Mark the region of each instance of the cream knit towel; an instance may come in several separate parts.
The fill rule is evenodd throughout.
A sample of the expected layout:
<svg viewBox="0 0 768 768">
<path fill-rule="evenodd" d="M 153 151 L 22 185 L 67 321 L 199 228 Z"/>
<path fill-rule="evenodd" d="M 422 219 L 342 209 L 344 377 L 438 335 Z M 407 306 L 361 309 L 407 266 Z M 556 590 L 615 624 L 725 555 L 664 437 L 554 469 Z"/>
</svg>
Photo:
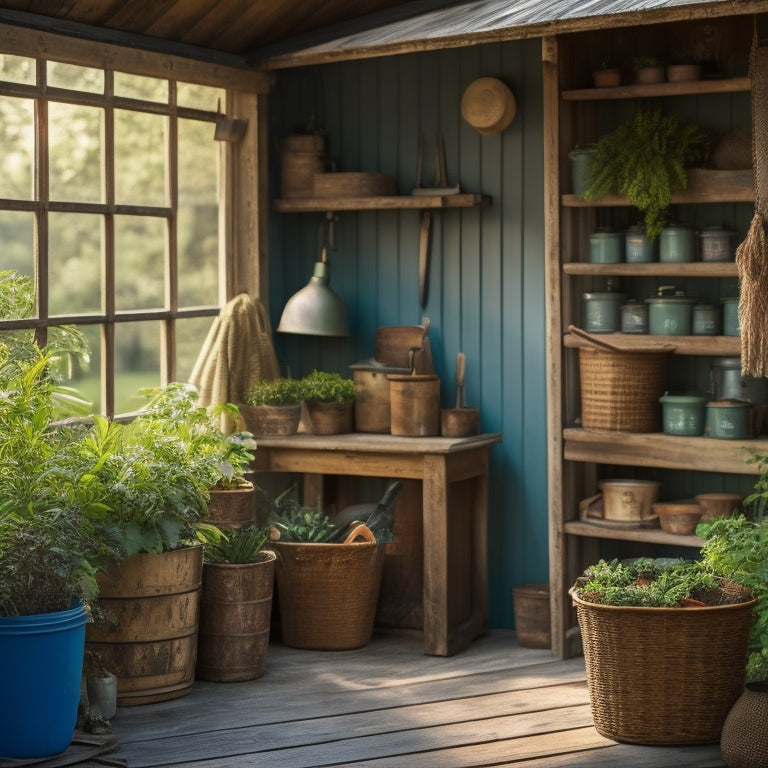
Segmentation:
<svg viewBox="0 0 768 768">
<path fill-rule="evenodd" d="M 224 306 L 215 320 L 202 347 L 194 366 L 189 380 L 198 390 L 198 403 L 209 409 L 225 403 L 243 404 L 245 394 L 250 387 L 263 380 L 270 380 L 279 377 L 279 367 L 271 339 L 269 320 L 263 304 L 257 299 L 253 299 L 245 292 L 235 297 Z M 222 420 L 222 428 L 230 433 L 235 426 Z"/>
</svg>

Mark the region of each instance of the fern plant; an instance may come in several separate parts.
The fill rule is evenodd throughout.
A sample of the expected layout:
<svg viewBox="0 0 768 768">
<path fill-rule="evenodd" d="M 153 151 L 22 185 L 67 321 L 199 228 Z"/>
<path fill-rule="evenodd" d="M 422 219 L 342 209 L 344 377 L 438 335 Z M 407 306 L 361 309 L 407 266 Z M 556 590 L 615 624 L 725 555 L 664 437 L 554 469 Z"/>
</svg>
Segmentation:
<svg viewBox="0 0 768 768">
<path fill-rule="evenodd" d="M 249 525 L 239 529 L 220 529 L 220 536 L 206 542 L 204 550 L 204 558 L 207 563 L 240 564 L 256 562 L 259 558 L 269 540 L 269 530 L 255 525 Z"/>
<path fill-rule="evenodd" d="M 703 129 L 674 115 L 663 115 L 660 109 L 639 109 L 631 120 L 599 138 L 596 144 L 596 153 L 592 161 L 588 185 L 582 197 L 588 200 L 612 194 L 626 196 L 644 215 L 647 236 L 653 240 L 660 234 L 667 220 L 673 191 L 686 188 L 688 181 L 687 170 L 695 163 L 705 159 L 709 143 L 707 134 Z"/>
</svg>

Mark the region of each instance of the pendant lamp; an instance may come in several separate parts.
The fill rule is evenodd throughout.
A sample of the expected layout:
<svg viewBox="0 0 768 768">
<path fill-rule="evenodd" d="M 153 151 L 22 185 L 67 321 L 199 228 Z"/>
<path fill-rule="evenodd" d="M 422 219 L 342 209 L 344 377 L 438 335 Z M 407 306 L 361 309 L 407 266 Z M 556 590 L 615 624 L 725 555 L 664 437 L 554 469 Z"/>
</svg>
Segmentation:
<svg viewBox="0 0 768 768">
<path fill-rule="evenodd" d="M 329 269 L 327 249 L 323 246 L 320 260 L 315 262 L 312 276 L 307 285 L 292 296 L 285 305 L 277 330 L 278 332 L 321 336 L 349 336 L 349 329 L 346 308 L 344 302 L 329 286 Z"/>
</svg>

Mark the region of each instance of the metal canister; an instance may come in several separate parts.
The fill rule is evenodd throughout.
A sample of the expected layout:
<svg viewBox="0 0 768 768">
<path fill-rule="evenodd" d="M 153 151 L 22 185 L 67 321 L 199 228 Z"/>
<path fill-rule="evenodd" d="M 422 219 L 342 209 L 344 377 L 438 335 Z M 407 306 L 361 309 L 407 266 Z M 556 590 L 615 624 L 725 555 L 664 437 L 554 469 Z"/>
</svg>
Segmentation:
<svg viewBox="0 0 768 768">
<path fill-rule="evenodd" d="M 730 297 L 721 299 L 723 307 L 723 335 L 730 336 L 740 336 L 740 330 L 738 314 L 739 297 Z"/>
<path fill-rule="evenodd" d="M 729 261 L 734 259 L 733 242 L 734 232 L 718 227 L 708 227 L 703 229 L 699 235 L 699 257 L 701 261 Z"/>
<path fill-rule="evenodd" d="M 719 335 L 721 331 L 721 315 L 720 308 L 716 305 L 712 303 L 697 303 L 693 305 L 692 316 L 692 335 Z"/>
<path fill-rule="evenodd" d="M 620 306 L 627 298 L 627 294 L 608 290 L 610 291 L 585 292 L 582 297 L 582 321 L 585 330 L 592 333 L 610 333 L 617 332 L 620 327 Z"/>
<path fill-rule="evenodd" d="M 660 286 L 655 297 L 645 299 L 649 306 L 649 333 L 656 335 L 687 335 L 691 334 L 692 318 L 692 307 L 697 299 L 685 296 L 684 291 L 679 291 L 673 286 Z"/>
<path fill-rule="evenodd" d="M 592 263 L 618 263 L 622 261 L 623 257 L 623 236 L 621 232 L 615 231 L 596 231 L 590 235 L 590 240 L 589 261 Z"/>
<path fill-rule="evenodd" d="M 621 305 L 621 332 L 631 334 L 648 334 L 648 305 L 644 302 L 637 300 L 631 300 Z"/>
<path fill-rule="evenodd" d="M 628 228 L 625 234 L 625 261 L 629 263 L 640 263 L 653 262 L 655 257 L 654 243 L 646 235 L 645 227 L 641 225 L 635 225 Z"/>
<path fill-rule="evenodd" d="M 695 231 L 690 227 L 682 225 L 670 225 L 661 231 L 659 245 L 659 262 L 691 262 L 695 260 L 696 248 Z"/>
</svg>

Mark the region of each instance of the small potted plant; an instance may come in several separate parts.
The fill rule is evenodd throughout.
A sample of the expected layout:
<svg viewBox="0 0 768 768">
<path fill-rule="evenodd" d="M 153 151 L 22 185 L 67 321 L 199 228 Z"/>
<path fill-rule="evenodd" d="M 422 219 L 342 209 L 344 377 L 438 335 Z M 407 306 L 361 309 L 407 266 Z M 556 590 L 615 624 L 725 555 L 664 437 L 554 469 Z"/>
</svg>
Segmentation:
<svg viewBox="0 0 768 768">
<path fill-rule="evenodd" d="M 633 61 L 633 67 L 635 74 L 635 82 L 638 84 L 652 84 L 664 82 L 665 78 L 665 69 L 663 64 L 660 60 L 653 56 L 638 56 Z"/>
<path fill-rule="evenodd" d="M 88 703 L 88 718 L 99 717 L 109 721 L 114 717 L 117 707 L 117 678 L 105 665 L 101 655 L 97 652 L 90 650 L 86 650 L 84 659 L 83 672 L 85 678 Z"/>
<path fill-rule="evenodd" d="M 202 582 L 196 675 L 199 679 L 217 682 L 230 682 L 256 679 L 262 675 L 266 665 L 270 628 L 276 554 L 265 546 L 269 540 L 268 531 L 253 524 L 237 529 L 223 529 L 205 545 Z"/>
<path fill-rule="evenodd" d="M 721 576 L 700 561 L 640 558 L 630 562 L 602 561 L 590 567 L 571 589 L 582 637 L 593 718 L 598 732 L 611 739 L 642 744 L 692 744 L 718 741 L 727 714 L 744 687 L 749 632 L 754 602 L 750 589 Z"/>
<path fill-rule="evenodd" d="M 249 432 L 255 435 L 287 435 L 296 433 L 300 421 L 303 397 L 303 388 L 300 380 L 289 377 L 281 377 L 271 380 L 264 380 L 250 387 L 245 394 L 245 403 L 239 406 Z"/>
<path fill-rule="evenodd" d="M 592 71 L 592 75 L 593 83 L 595 88 L 614 87 L 621 85 L 621 69 L 614 64 L 610 59 L 604 59 L 601 63 L 599 67 Z"/>
<path fill-rule="evenodd" d="M 353 432 L 354 404 L 356 394 L 356 387 L 353 380 L 336 373 L 315 370 L 301 380 L 308 419 L 308 430 L 314 434 L 335 434 Z"/>
</svg>

